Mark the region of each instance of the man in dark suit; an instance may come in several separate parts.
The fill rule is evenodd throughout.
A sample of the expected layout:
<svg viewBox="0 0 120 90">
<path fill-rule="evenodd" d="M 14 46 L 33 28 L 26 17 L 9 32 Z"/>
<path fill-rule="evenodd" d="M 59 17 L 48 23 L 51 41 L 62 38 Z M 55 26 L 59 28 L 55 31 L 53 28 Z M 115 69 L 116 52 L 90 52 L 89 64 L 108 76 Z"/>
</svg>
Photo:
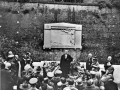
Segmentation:
<svg viewBox="0 0 120 90">
<path fill-rule="evenodd" d="M 61 57 L 60 66 L 62 72 L 62 76 L 65 77 L 67 77 L 68 73 L 69 75 L 70 68 L 70 64 L 73 60 L 73 58 L 68 54 L 68 50 L 65 50 L 65 55 L 64 53 Z"/>
<path fill-rule="evenodd" d="M 106 90 L 118 90 L 118 87 L 116 83 L 112 81 L 114 80 L 114 79 L 112 75 L 108 75 L 110 76 L 107 78 L 109 78 L 107 82 L 106 81 L 104 85 L 105 89 Z"/>
<path fill-rule="evenodd" d="M 88 55 L 88 60 L 86 62 L 86 70 L 90 71 L 92 68 L 92 64 L 91 66 L 92 62 L 92 54 L 90 52 Z"/>
<path fill-rule="evenodd" d="M 14 80 L 12 79 L 11 72 L 7 69 L 5 69 L 6 66 L 2 63 L 0 66 L 0 71 L 1 75 L 0 79 L 1 83 L 0 89 L 1 88 L 0 90 L 12 90 L 12 88 Z"/>
</svg>

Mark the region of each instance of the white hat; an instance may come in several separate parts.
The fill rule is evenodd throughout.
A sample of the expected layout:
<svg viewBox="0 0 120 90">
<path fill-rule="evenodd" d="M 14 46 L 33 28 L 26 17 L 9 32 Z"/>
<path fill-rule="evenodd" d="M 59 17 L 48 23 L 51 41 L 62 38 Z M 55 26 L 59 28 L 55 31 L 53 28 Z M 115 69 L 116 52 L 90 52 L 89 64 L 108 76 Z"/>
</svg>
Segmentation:
<svg viewBox="0 0 120 90">
<path fill-rule="evenodd" d="M 104 86 L 100 86 L 100 90 L 105 90 L 105 87 Z"/>
<path fill-rule="evenodd" d="M 20 56 L 16 55 L 14 56 L 17 58 Z"/>
<path fill-rule="evenodd" d="M 8 54 L 9 59 L 10 58 L 14 57 L 14 55 L 12 51 L 9 51 Z"/>
<path fill-rule="evenodd" d="M 7 62 L 5 64 L 5 68 L 8 69 L 11 65 L 11 63 Z"/>
<path fill-rule="evenodd" d="M 53 77 L 55 75 L 51 72 L 48 72 L 47 75 L 49 77 Z"/>
<path fill-rule="evenodd" d="M 10 58 L 14 57 L 14 55 L 8 55 L 8 58 Z"/>
<path fill-rule="evenodd" d="M 62 74 L 62 71 L 61 70 L 57 70 L 56 69 L 55 74 Z"/>
<path fill-rule="evenodd" d="M 13 90 L 17 90 L 17 86 L 15 84 L 13 87 Z"/>
<path fill-rule="evenodd" d="M 83 79 L 79 78 L 78 77 L 77 82 L 82 82 L 82 80 Z"/>
<path fill-rule="evenodd" d="M 8 54 L 11 55 L 14 53 L 11 51 L 9 51 Z"/>
<path fill-rule="evenodd" d="M 37 78 L 31 78 L 29 81 L 30 84 L 36 84 L 38 80 Z"/>
<path fill-rule="evenodd" d="M 31 64 L 27 64 L 24 68 L 25 71 L 27 71 L 31 68 L 33 68 L 29 65 Z"/>
<path fill-rule="evenodd" d="M 70 87 L 66 87 L 62 90 L 71 90 Z"/>
<path fill-rule="evenodd" d="M 57 85 L 58 86 L 62 86 L 62 82 L 58 82 Z"/>
<path fill-rule="evenodd" d="M 48 80 L 48 78 L 44 78 L 44 80 Z"/>
<path fill-rule="evenodd" d="M 90 74 L 95 75 L 97 73 L 94 71 L 90 71 Z"/>
</svg>

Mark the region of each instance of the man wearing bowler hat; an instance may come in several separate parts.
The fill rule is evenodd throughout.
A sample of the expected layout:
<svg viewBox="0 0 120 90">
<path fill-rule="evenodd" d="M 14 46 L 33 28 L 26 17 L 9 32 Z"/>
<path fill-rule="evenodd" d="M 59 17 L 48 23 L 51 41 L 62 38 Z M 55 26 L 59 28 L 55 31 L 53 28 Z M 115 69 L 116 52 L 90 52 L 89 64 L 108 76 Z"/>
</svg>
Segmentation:
<svg viewBox="0 0 120 90">
<path fill-rule="evenodd" d="M 63 51 L 66 53 L 61 56 L 60 67 L 62 72 L 62 76 L 65 77 L 67 77 L 69 73 L 70 69 L 70 64 L 73 60 L 73 58 L 68 54 L 68 50 Z"/>
</svg>

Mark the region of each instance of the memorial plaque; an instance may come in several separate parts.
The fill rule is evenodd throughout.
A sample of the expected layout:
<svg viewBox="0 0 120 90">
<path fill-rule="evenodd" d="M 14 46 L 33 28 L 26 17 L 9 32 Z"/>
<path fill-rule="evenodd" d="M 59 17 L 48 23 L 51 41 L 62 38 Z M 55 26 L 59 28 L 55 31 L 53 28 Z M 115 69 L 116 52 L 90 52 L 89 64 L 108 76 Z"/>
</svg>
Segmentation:
<svg viewBox="0 0 120 90">
<path fill-rule="evenodd" d="M 80 25 L 65 23 L 53 23 L 49 24 L 45 24 L 44 27 L 44 44 L 43 48 L 45 49 L 46 48 L 81 48 L 81 42 L 82 26 Z"/>
</svg>

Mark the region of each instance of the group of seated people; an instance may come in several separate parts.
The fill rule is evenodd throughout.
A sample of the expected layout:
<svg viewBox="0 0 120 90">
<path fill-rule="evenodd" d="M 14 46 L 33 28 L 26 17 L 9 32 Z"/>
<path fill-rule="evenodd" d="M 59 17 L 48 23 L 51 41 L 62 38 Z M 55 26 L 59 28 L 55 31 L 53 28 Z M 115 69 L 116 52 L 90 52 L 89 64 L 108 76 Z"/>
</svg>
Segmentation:
<svg viewBox="0 0 120 90">
<path fill-rule="evenodd" d="M 118 87 L 116 83 L 114 83 L 114 79 L 113 75 L 114 71 L 114 68 L 111 63 L 111 56 L 109 56 L 107 61 L 104 65 L 105 69 L 106 70 L 100 71 L 99 61 L 98 63 L 97 57 L 92 58 L 92 56 L 93 55 L 89 54 L 89 58 L 87 62 L 86 63 L 86 67 L 82 64 L 80 62 L 76 62 L 80 64 L 72 63 L 70 72 L 67 77 L 62 77 L 62 72 L 60 68 L 59 69 L 59 64 L 54 62 L 49 64 L 44 63 L 43 66 L 34 66 L 33 63 L 32 59 L 30 57 L 30 53 L 27 53 L 26 55 L 27 57 L 23 59 L 25 61 L 23 66 L 23 61 L 19 60 L 19 59 L 18 55 L 12 55 L 14 54 L 10 51 L 8 54 L 8 58 L 6 60 L 2 60 L 2 56 L 0 59 L 1 73 L 1 90 L 118 90 Z"/>
</svg>

